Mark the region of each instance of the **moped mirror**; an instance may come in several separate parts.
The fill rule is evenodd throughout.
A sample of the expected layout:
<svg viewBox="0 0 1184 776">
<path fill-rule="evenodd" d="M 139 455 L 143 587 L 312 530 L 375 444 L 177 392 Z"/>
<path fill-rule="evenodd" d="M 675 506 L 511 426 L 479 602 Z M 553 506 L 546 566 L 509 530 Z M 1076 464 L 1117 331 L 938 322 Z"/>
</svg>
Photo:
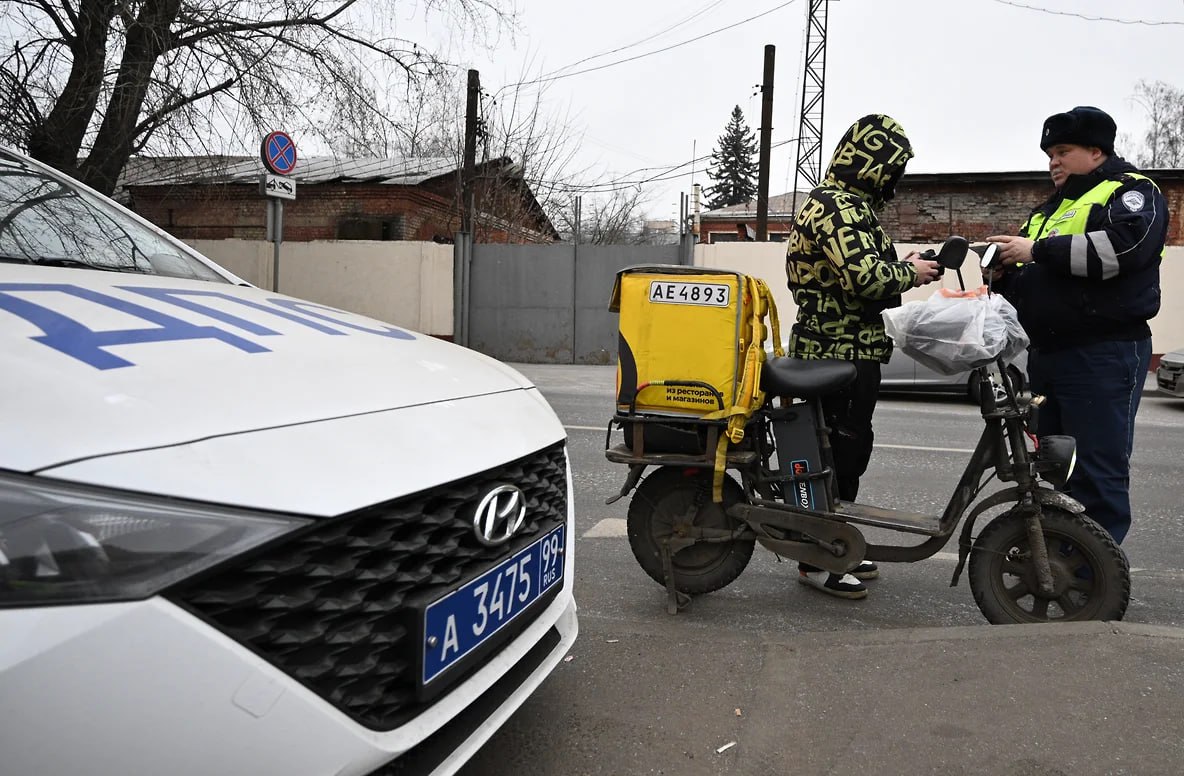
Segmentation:
<svg viewBox="0 0 1184 776">
<path fill-rule="evenodd" d="M 943 244 L 937 254 L 935 259 L 943 268 L 957 270 L 962 266 L 968 251 L 969 243 L 966 238 L 954 235 L 948 238 Z"/>
<path fill-rule="evenodd" d="M 970 246 L 970 250 L 979 256 L 981 269 L 988 269 L 993 268 L 999 261 L 998 246 L 996 243 L 984 243 Z"/>
<path fill-rule="evenodd" d="M 930 248 L 920 254 L 922 258 L 935 261 L 941 266 L 942 270 L 949 269 L 958 270 L 963 264 L 970 244 L 964 237 L 954 235 L 948 238 L 936 253 Z"/>
<path fill-rule="evenodd" d="M 936 261 L 939 265 L 939 276 L 943 275 L 946 269 L 952 269 L 957 273 L 960 288 L 965 291 L 965 285 L 961 275 L 960 268 L 964 262 L 969 248 L 969 242 L 963 237 L 955 235 L 946 239 L 939 250 L 935 253 L 932 249 L 928 249 L 920 254 L 922 258 Z"/>
</svg>

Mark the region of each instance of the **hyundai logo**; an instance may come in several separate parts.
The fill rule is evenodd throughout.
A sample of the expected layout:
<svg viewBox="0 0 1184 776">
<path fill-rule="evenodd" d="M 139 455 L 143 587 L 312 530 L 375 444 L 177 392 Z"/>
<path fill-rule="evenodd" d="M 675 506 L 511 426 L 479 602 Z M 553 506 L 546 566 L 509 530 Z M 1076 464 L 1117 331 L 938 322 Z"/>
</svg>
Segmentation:
<svg viewBox="0 0 1184 776">
<path fill-rule="evenodd" d="M 526 497 L 520 489 L 511 485 L 501 485 L 486 493 L 478 504 L 473 520 L 474 533 L 480 542 L 489 546 L 499 545 L 509 540 L 523 525 L 526 515 Z"/>
</svg>

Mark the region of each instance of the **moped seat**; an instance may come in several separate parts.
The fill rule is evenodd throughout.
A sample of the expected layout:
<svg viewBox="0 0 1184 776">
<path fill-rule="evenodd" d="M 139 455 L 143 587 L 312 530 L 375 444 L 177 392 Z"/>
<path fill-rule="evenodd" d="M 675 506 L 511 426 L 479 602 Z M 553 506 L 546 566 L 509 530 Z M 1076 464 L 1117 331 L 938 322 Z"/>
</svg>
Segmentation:
<svg viewBox="0 0 1184 776">
<path fill-rule="evenodd" d="M 856 376 L 856 369 L 853 362 L 842 360 L 813 360 L 790 357 L 773 357 L 766 362 L 761 373 L 761 389 L 771 395 L 810 399 L 827 395 L 843 388 L 853 382 Z"/>
</svg>

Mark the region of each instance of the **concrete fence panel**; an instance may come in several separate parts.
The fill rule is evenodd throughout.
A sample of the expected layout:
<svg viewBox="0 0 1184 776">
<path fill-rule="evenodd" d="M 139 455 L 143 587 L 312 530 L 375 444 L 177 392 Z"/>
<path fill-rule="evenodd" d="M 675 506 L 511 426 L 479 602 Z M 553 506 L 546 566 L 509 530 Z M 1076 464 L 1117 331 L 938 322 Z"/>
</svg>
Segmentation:
<svg viewBox="0 0 1184 776">
<path fill-rule="evenodd" d="M 475 287 L 484 286 L 473 298 L 473 347 L 489 346 L 493 355 L 510 360 L 594 363 L 616 360 L 611 316 L 604 311 L 613 273 L 630 263 L 674 263 L 676 256 L 651 247 L 581 246 L 578 256 L 571 245 L 531 246 L 480 246 L 473 279 Z M 326 241 L 282 244 L 280 260 L 280 291 L 433 335 L 448 337 L 453 335 L 453 246 L 421 242 Z M 695 246 L 693 264 L 741 271 L 764 279 L 774 293 L 782 323 L 782 338 L 786 340 L 797 311 L 786 285 L 783 243 L 730 242 Z M 1168 246 L 1160 273 L 1164 304 L 1151 324 L 1156 355 L 1184 347 L 1184 306 L 1176 302 L 1184 296 L 1184 246 Z M 265 241 L 199 240 L 190 244 L 246 281 L 263 288 L 272 288 L 273 245 Z M 905 301 L 929 297 L 934 285 L 908 291 Z M 971 262 L 962 271 L 969 285 L 977 285 L 981 278 Z M 935 244 L 899 244 L 900 253 L 939 247 Z M 947 273 L 942 285 L 957 288 L 955 273 Z"/>
<path fill-rule="evenodd" d="M 280 292 L 360 314 L 435 336 L 451 337 L 452 332 L 453 246 L 426 242 L 388 241 L 313 241 L 281 244 L 279 267 Z M 250 283 L 272 289 L 273 246 L 265 241 L 227 240 L 210 241 L 202 240 L 191 243 L 195 248 Z"/>
</svg>

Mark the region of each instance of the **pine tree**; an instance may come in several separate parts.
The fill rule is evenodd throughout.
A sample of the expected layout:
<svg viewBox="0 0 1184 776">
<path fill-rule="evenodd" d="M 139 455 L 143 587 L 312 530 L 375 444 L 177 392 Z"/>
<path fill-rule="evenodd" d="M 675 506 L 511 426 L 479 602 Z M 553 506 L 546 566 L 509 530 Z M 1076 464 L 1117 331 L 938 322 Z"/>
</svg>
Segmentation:
<svg viewBox="0 0 1184 776">
<path fill-rule="evenodd" d="M 707 207 L 713 209 L 747 202 L 754 198 L 757 192 L 756 176 L 758 164 L 753 160 L 757 150 L 755 135 L 747 125 L 741 108 L 737 105 L 733 110 L 723 135 L 719 136 L 717 148 L 712 154 L 712 166 L 707 170 L 708 177 L 716 184 L 705 189 L 708 198 Z"/>
</svg>

